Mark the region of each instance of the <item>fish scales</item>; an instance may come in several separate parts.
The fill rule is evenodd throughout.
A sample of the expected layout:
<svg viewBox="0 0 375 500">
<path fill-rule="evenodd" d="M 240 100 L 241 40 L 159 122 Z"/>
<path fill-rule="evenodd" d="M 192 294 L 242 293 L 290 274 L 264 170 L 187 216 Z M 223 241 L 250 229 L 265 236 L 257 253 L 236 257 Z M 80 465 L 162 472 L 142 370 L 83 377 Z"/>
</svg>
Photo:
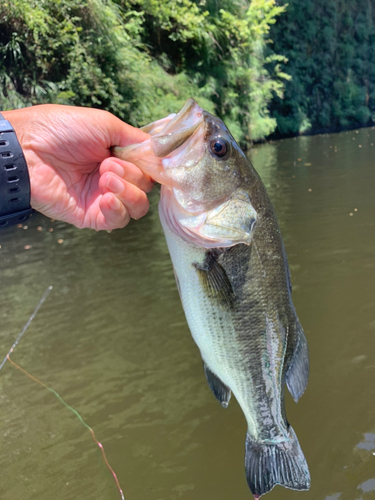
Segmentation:
<svg viewBox="0 0 375 500">
<path fill-rule="evenodd" d="M 207 251 L 186 243 L 182 244 L 168 228 L 161 212 L 161 218 L 175 271 L 179 278 L 181 298 L 191 332 L 195 341 L 200 349 L 203 359 L 210 369 L 231 389 L 243 410 L 255 439 L 273 439 L 278 436 L 285 437 L 287 433 L 283 419 L 283 408 L 279 405 L 283 400 L 278 393 L 281 382 L 286 339 L 277 340 L 279 353 L 275 352 L 275 335 L 270 343 L 271 333 L 279 328 L 278 312 L 274 306 L 271 297 L 267 297 L 268 283 L 264 283 L 263 268 L 267 263 L 261 260 L 254 248 L 256 244 L 256 230 L 252 246 L 239 245 L 223 252 L 218 259 L 232 283 L 236 298 L 235 307 L 231 309 L 224 305 L 221 309 L 208 297 L 192 264 L 203 264 Z M 257 363 L 260 357 L 264 363 Z M 248 369 L 255 366 L 259 369 Z"/>
<path fill-rule="evenodd" d="M 304 392 L 308 378 L 308 349 L 306 339 L 292 303 L 290 277 L 286 254 L 275 212 L 260 178 L 222 122 L 200 108 L 195 101 L 189 100 L 179 113 L 146 127 L 152 138 L 139 145 L 115 149 L 116 156 L 134 163 L 162 184 L 159 213 L 172 261 L 182 303 L 190 330 L 202 356 L 207 381 L 216 398 L 226 407 L 233 392 L 246 418 L 245 464 L 246 476 L 251 491 L 257 499 L 278 484 L 295 490 L 307 490 L 310 485 L 309 470 L 296 436 L 286 417 L 284 395 L 286 384 L 296 402 Z"/>
</svg>

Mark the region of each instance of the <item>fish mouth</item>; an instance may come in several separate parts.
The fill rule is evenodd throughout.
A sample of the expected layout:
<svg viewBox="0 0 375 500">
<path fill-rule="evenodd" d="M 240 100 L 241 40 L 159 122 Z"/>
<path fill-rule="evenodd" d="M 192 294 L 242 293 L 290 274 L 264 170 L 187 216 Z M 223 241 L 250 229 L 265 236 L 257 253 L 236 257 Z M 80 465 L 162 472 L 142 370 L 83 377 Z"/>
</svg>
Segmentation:
<svg viewBox="0 0 375 500">
<path fill-rule="evenodd" d="M 180 146 L 189 138 L 204 121 L 203 111 L 194 99 L 190 98 L 183 107 L 161 131 L 155 135 L 152 136 L 151 141 L 156 156 L 160 157 L 164 157 L 176 150 Z"/>
<path fill-rule="evenodd" d="M 173 114 L 163 119 L 145 126 L 141 129 L 150 134 L 151 138 L 141 143 L 128 146 L 123 148 L 116 146 L 111 149 L 114 156 L 123 160 L 131 162 L 137 166 L 144 172 L 160 183 L 172 187 L 177 186 L 170 173 L 171 168 L 176 165 L 176 161 L 165 161 L 166 158 L 174 158 L 172 153 L 176 152 L 180 160 L 181 156 L 181 148 L 185 149 L 187 141 L 189 141 L 189 148 L 197 149 L 196 143 L 202 141 L 191 141 L 192 136 L 197 136 L 198 129 L 202 129 L 205 121 L 204 112 L 194 99 L 189 98 L 183 107 L 177 114 Z"/>
</svg>

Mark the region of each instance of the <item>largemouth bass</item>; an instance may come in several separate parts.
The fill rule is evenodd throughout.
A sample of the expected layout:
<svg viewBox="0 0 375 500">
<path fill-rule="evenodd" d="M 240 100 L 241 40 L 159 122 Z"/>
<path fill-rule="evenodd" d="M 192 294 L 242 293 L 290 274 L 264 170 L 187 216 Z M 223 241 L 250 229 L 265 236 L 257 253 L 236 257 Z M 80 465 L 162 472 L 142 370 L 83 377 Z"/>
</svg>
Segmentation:
<svg viewBox="0 0 375 500">
<path fill-rule="evenodd" d="M 262 181 L 221 120 L 202 110 L 191 98 L 179 113 L 144 127 L 152 137 L 143 143 L 122 148 L 113 148 L 117 157 L 133 162 L 162 185 L 159 213 L 173 264 L 177 285 L 190 330 L 202 356 L 206 378 L 213 393 L 225 408 L 233 392 L 246 418 L 245 465 L 248 486 L 256 499 L 278 485 L 297 490 L 307 490 L 310 485 L 309 469 L 295 433 L 287 420 L 284 403 L 285 383 L 296 402 L 304 392 L 308 379 L 309 366 L 307 342 L 292 302 L 290 277 L 287 259 L 275 212 Z"/>
</svg>

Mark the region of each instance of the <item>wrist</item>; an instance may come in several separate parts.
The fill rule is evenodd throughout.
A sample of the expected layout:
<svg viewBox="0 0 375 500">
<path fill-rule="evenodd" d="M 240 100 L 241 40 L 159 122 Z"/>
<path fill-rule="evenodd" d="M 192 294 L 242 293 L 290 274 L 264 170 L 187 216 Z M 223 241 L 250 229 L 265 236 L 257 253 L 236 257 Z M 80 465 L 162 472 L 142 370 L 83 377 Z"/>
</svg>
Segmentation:
<svg viewBox="0 0 375 500">
<path fill-rule="evenodd" d="M 13 124 L 8 120 L 10 112 L 5 112 L 0 114 L 0 227 L 4 227 L 26 221 L 31 214 L 30 197 L 30 182 L 27 164 Z"/>
<path fill-rule="evenodd" d="M 16 134 L 19 144 L 24 151 L 26 139 L 25 134 L 25 126 L 30 119 L 27 107 L 22 109 L 13 110 L 7 111 L 0 111 L 5 120 L 9 121 L 13 128 Z"/>
</svg>

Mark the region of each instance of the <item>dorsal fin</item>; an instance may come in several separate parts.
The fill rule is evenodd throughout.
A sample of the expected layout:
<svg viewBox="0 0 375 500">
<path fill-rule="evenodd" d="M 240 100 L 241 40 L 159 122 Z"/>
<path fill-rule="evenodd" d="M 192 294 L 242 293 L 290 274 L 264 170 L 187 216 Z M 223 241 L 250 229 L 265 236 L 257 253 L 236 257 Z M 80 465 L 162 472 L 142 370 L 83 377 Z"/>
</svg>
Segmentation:
<svg viewBox="0 0 375 500">
<path fill-rule="evenodd" d="M 286 383 L 289 391 L 296 403 L 304 392 L 308 383 L 309 371 L 309 353 L 307 340 L 298 318 L 294 327 L 291 333 L 293 337 L 291 340 L 295 346 L 295 347 L 291 355 L 291 360 L 286 376 Z"/>
</svg>

